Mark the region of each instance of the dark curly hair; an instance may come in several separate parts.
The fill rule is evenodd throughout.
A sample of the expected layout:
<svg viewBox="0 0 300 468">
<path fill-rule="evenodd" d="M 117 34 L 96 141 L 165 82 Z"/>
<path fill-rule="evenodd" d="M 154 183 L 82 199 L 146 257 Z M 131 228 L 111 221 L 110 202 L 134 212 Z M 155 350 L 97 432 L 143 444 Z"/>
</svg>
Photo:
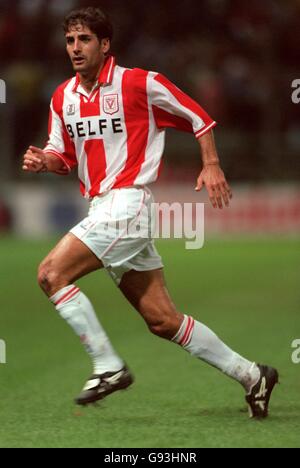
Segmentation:
<svg viewBox="0 0 300 468">
<path fill-rule="evenodd" d="M 113 28 L 109 18 L 107 14 L 103 12 L 100 8 L 88 7 L 71 11 L 64 19 L 62 26 L 65 33 L 69 31 L 70 27 L 79 24 L 86 26 L 98 37 L 99 41 L 102 39 L 109 38 L 111 42 L 113 35 Z"/>
</svg>

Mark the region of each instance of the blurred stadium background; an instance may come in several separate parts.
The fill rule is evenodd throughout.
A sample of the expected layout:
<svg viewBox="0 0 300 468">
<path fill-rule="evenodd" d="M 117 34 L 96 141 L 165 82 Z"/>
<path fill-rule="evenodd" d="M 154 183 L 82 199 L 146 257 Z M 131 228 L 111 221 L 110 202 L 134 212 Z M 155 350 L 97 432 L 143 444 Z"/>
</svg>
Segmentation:
<svg viewBox="0 0 300 468">
<path fill-rule="evenodd" d="M 291 102 L 292 80 L 299 78 L 300 4 L 298 0 L 254 0 L 250 2 L 239 0 L 183 0 L 175 7 L 171 0 L 151 1 L 144 9 L 140 0 L 114 1 L 103 0 L 100 5 L 108 11 L 116 27 L 113 51 L 121 65 L 156 70 L 163 73 L 202 104 L 218 123 L 215 133 L 218 147 L 225 171 L 231 183 L 238 186 L 235 191 L 235 199 L 231 210 L 220 216 L 207 210 L 207 229 L 224 230 L 261 231 L 289 233 L 298 231 L 300 223 L 300 202 L 299 191 L 300 169 L 300 107 Z M 81 207 L 77 191 L 75 197 L 62 197 L 60 192 L 78 189 L 74 180 L 52 176 L 31 177 L 21 172 L 21 156 L 29 144 L 43 145 L 47 135 L 47 120 L 49 101 L 56 86 L 72 75 L 71 66 L 65 52 L 61 26 L 63 15 L 73 7 L 99 4 L 97 1 L 55 0 L 0 0 L 0 54 L 1 60 L 0 77 L 7 83 L 7 103 L 0 106 L 1 170 L 0 202 L 1 206 L 0 229 L 28 235 L 62 231 L 81 215 Z M 170 131 L 165 156 L 164 169 L 157 189 L 159 201 L 166 185 L 171 201 L 177 196 L 179 184 L 184 201 L 192 196 L 195 177 L 199 169 L 198 147 L 195 141 L 188 135 Z M 27 214 L 34 208 L 37 214 L 34 220 Z"/>
<path fill-rule="evenodd" d="M 8 365 L 0 367 L 6 406 L 0 410 L 6 422 L 0 429 L 0 446 L 137 446 L 169 447 L 192 446 L 300 446 L 299 409 L 300 367 L 291 363 L 291 340 L 300 337 L 299 299 L 300 157 L 300 106 L 292 103 L 292 81 L 300 77 L 300 0 L 180 0 L 152 0 L 146 4 L 140 0 L 89 1 L 77 0 L 0 0 L 0 77 L 7 85 L 6 103 L 0 104 L 1 169 L 0 174 L 0 232 L 1 316 L 0 337 L 8 343 Z M 278 416 L 272 424 L 257 432 L 249 427 L 244 431 L 230 408 L 231 426 L 226 428 L 226 414 L 220 412 L 225 399 L 229 408 L 232 388 L 227 382 L 210 399 L 202 394 L 199 416 L 206 426 L 201 429 L 195 419 L 189 432 L 182 429 L 192 422 L 181 413 L 174 419 L 169 441 L 167 421 L 176 410 L 178 385 L 171 396 L 160 399 L 158 388 L 152 395 L 156 402 L 157 413 L 151 415 L 151 400 L 145 398 L 146 382 L 168 377 L 161 355 L 172 370 L 174 349 L 148 335 L 143 325 L 131 314 L 106 282 L 102 283 L 110 299 L 101 297 L 101 306 L 117 310 L 102 320 L 141 378 L 140 397 L 138 393 L 133 402 L 144 416 L 144 421 L 130 418 L 116 395 L 114 415 L 119 425 L 121 416 L 138 429 L 139 435 L 125 427 L 126 436 L 117 425 L 108 431 L 111 420 L 106 413 L 100 439 L 98 422 L 91 413 L 86 418 L 90 429 L 82 439 L 82 428 L 77 421 L 71 435 L 63 425 L 65 420 L 74 425 L 74 416 L 70 407 L 64 407 L 70 395 L 64 393 L 66 381 L 69 393 L 77 391 L 88 365 L 67 329 L 51 316 L 41 314 L 40 309 L 50 309 L 35 285 L 35 267 L 57 238 L 84 215 L 88 206 L 80 197 L 75 174 L 67 178 L 50 175 L 32 176 L 21 172 L 22 155 L 30 143 L 42 147 L 47 137 L 47 122 L 49 101 L 56 86 L 73 74 L 65 52 L 61 24 L 64 14 L 73 8 L 97 4 L 108 11 L 115 26 L 113 50 L 120 65 L 160 71 L 199 102 L 218 123 L 215 134 L 222 165 L 234 192 L 231 208 L 219 213 L 210 209 L 206 194 L 194 194 L 195 179 L 200 167 L 198 145 L 190 135 L 169 131 L 162 175 L 159 181 L 153 188 L 157 201 L 205 201 L 205 233 L 207 244 L 197 258 L 188 254 L 180 256 L 177 243 L 161 246 L 175 298 L 183 309 L 189 303 L 191 313 L 210 324 L 243 353 L 253 353 L 253 331 L 257 345 L 254 358 L 269 359 L 282 368 L 292 391 L 283 390 L 275 408 Z M 182 380 L 191 379 L 191 372 L 199 363 L 190 364 L 179 352 L 176 356 Z M 84 285 L 97 305 L 98 281 L 92 276 Z M 156 356 L 156 370 L 146 368 L 138 359 L 139 345 L 149 362 Z M 215 381 L 215 372 L 202 366 L 202 375 L 207 385 Z M 182 404 L 199 403 L 195 391 L 191 398 L 181 394 Z M 118 327 L 119 323 L 132 336 L 129 347 Z M 198 307 L 197 273 L 201 279 L 201 311 Z M 61 348 L 49 351 L 54 336 L 58 336 Z M 15 428 L 21 413 L 25 418 L 24 427 L 19 431 Z M 3 293 L 8 290 L 18 291 L 8 303 Z M 160 413 L 164 418 L 164 434 L 159 435 Z M 58 386 L 63 394 L 56 405 Z M 186 284 L 179 279 L 183 268 Z M 66 363 L 60 362 L 67 348 Z M 174 429 L 181 424 L 181 436 Z M 240 321 L 249 327 L 249 336 Z M 145 341 L 153 352 L 144 349 Z M 220 429 L 220 417 L 225 426 Z M 27 303 L 26 311 L 19 311 Z M 170 387 L 167 379 L 163 386 Z"/>
</svg>

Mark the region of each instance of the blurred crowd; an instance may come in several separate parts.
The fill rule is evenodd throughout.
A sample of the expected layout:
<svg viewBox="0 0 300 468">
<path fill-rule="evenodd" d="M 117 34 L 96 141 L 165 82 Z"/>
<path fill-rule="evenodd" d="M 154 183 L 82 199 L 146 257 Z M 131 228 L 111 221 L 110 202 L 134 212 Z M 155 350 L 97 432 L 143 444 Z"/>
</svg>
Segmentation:
<svg viewBox="0 0 300 468">
<path fill-rule="evenodd" d="M 61 25 L 64 15 L 73 8 L 92 5 L 101 7 L 108 12 L 115 26 L 113 50 L 120 65 L 131 67 L 135 66 L 162 72 L 199 102 L 220 125 L 216 129 L 218 145 L 224 155 L 224 166 L 233 180 L 300 179 L 300 107 L 291 102 L 291 82 L 300 76 L 300 0 L 194 0 L 152 0 L 146 4 L 141 0 L 86 0 L 0 0 L 0 77 L 7 82 L 7 104 L 0 106 L 0 137 L 5 140 L 4 151 L 13 162 L 10 166 L 14 177 L 20 177 L 20 171 L 13 169 L 28 144 L 43 144 L 46 136 L 48 107 L 51 94 L 59 83 L 72 76 L 72 69 L 64 50 L 65 46 Z M 177 144 L 169 150 L 172 154 L 172 164 L 182 165 L 182 148 Z"/>
</svg>

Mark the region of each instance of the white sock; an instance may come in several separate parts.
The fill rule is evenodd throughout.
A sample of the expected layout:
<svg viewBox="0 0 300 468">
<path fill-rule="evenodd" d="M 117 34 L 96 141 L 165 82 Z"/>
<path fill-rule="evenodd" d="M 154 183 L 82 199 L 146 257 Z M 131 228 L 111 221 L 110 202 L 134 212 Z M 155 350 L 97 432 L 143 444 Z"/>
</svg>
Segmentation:
<svg viewBox="0 0 300 468">
<path fill-rule="evenodd" d="M 93 368 L 95 374 L 100 374 L 109 371 L 119 371 L 125 364 L 116 353 L 113 348 L 94 311 L 92 304 L 86 296 L 81 292 L 79 288 L 73 285 L 70 285 L 63 288 L 50 298 L 54 304 L 61 317 L 65 319 L 79 337 L 89 355 L 91 356 L 93 364 Z"/>
<path fill-rule="evenodd" d="M 226 374 L 241 383 L 247 391 L 259 380 L 260 372 L 256 364 L 247 360 L 232 350 L 219 339 L 215 333 L 211 331 L 208 327 L 190 317 L 184 315 L 184 319 L 179 330 L 172 340 L 180 345 L 191 354 L 219 369 Z"/>
</svg>

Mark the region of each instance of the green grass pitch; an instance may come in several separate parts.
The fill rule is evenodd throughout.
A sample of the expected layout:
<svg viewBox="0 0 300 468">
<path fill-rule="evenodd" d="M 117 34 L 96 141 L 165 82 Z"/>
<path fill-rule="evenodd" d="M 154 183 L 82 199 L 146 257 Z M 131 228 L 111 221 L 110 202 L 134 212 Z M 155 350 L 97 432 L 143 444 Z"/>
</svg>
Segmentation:
<svg viewBox="0 0 300 468">
<path fill-rule="evenodd" d="M 36 267 L 55 241 L 39 242 L 0 238 L 0 273 L 1 283 L 0 338 L 6 341 L 7 364 L 0 364 L 1 401 L 0 447 L 154 447 L 300 447 L 300 364 L 293 364 L 291 359 L 293 339 L 300 338 L 300 301 L 299 284 L 300 262 L 300 242 L 296 240 L 232 240 L 207 242 L 202 250 L 187 251 L 180 241 L 161 241 L 157 243 L 164 260 L 168 287 L 179 310 L 207 324 L 230 346 L 250 359 L 274 365 L 279 369 L 281 384 L 275 388 L 270 407 L 270 417 L 263 421 L 249 420 L 245 409 L 243 389 L 238 384 L 207 365 L 190 356 L 175 345 L 151 335 L 142 320 L 121 295 L 105 272 L 96 272 L 78 283 L 92 301 L 114 345 L 133 371 L 136 381 L 130 390 L 113 394 L 97 407 L 77 408 L 72 401 L 91 372 L 89 360 L 76 337 L 43 295 L 36 284 Z"/>
</svg>

